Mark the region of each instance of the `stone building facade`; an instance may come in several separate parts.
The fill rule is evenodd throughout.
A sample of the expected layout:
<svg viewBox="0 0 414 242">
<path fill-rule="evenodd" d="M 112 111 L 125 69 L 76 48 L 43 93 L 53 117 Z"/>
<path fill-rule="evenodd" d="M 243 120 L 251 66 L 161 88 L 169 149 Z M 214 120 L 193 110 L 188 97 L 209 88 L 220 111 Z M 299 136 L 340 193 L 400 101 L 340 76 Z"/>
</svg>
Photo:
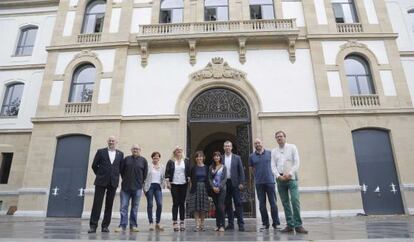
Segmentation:
<svg viewBox="0 0 414 242">
<path fill-rule="evenodd" d="M 267 149 L 275 147 L 274 133 L 278 130 L 286 131 L 288 141 L 297 145 L 301 156 L 301 167 L 299 173 L 301 197 L 304 216 L 334 216 L 339 215 L 412 213 L 414 208 L 413 143 L 414 127 L 413 104 L 414 86 L 412 14 L 413 1 L 367 0 L 249 0 L 91 0 L 31 1 L 17 0 L 0 2 L 0 26 L 6 26 L 9 34 L 1 40 L 0 87 L 2 111 L 12 107 L 6 93 L 14 83 L 24 83 L 18 114 L 0 116 L 0 150 L 3 164 L 11 164 L 7 183 L 0 185 L 1 210 L 6 211 L 9 206 L 17 205 L 17 215 L 66 216 L 87 216 L 91 208 L 94 174 L 89 168 L 96 149 L 105 146 L 106 137 L 113 134 L 119 138 L 119 148 L 127 153 L 133 143 L 141 144 L 145 158 L 156 150 L 161 152 L 163 163 L 167 161 L 176 145 L 184 146 L 189 157 L 197 150 L 204 150 L 208 156 L 226 140 L 232 140 L 236 152 L 242 156 L 248 179 L 243 197 L 246 216 L 257 216 L 253 180 L 247 164 L 247 157 L 251 150 L 254 137 L 262 138 Z M 18 51 L 29 46 L 22 31 L 26 25 L 38 27 L 32 53 L 20 56 Z M 171 203 L 169 193 L 164 191 L 164 213 L 169 214 Z M 139 211 L 146 211 L 144 201 Z"/>
</svg>

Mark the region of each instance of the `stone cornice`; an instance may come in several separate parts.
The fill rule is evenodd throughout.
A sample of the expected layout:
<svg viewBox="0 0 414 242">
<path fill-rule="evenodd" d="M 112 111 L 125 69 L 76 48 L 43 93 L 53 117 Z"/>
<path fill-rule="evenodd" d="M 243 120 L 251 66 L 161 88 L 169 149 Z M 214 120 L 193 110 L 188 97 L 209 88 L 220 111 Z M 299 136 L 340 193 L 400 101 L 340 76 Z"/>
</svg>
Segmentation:
<svg viewBox="0 0 414 242">
<path fill-rule="evenodd" d="M 27 64 L 23 65 L 14 65 L 0 66 L 0 71 L 18 70 L 36 69 L 45 69 L 46 64 Z"/>
<path fill-rule="evenodd" d="M 0 1 L 0 8 L 27 8 L 31 7 L 50 6 L 56 6 L 59 4 L 59 0 L 2 0 L 4 1 Z"/>
<path fill-rule="evenodd" d="M 316 34 L 309 34 L 305 37 L 310 40 L 316 39 L 319 40 L 321 39 L 324 40 L 333 40 L 331 39 L 338 40 L 359 39 L 394 39 L 398 38 L 398 34 L 396 33 L 385 33 L 387 32 L 381 33 L 369 33 L 363 32 L 365 33 L 350 33 L 352 34 L 336 33 Z"/>
</svg>

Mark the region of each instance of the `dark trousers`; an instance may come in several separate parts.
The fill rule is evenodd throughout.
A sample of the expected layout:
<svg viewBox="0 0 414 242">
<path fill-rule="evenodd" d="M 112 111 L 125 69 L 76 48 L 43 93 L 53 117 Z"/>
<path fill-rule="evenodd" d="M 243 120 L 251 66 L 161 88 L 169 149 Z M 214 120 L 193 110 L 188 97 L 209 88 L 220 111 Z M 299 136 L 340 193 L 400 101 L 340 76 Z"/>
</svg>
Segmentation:
<svg viewBox="0 0 414 242">
<path fill-rule="evenodd" d="M 162 208 L 162 190 L 160 184 L 155 183 L 151 183 L 149 190 L 146 192 L 147 202 L 147 212 L 149 223 L 153 223 L 153 201 L 155 197 L 155 199 L 157 207 L 156 210 L 156 224 L 160 223 Z"/>
<path fill-rule="evenodd" d="M 226 191 L 224 190 L 222 191 L 221 191 L 217 194 L 213 192 L 213 194 L 212 196 L 216 211 L 216 227 L 220 228 L 225 226 L 225 205 Z"/>
<path fill-rule="evenodd" d="M 103 201 L 106 192 L 106 195 L 104 217 L 101 226 L 103 228 L 109 227 L 111 220 L 113 203 L 116 192 L 116 187 L 112 187 L 111 185 L 106 186 L 108 187 L 98 186 L 96 184 L 95 189 L 94 198 L 91 215 L 90 220 L 90 227 L 93 228 L 97 228 L 100 217 Z"/>
<path fill-rule="evenodd" d="M 233 186 L 231 180 L 227 178 L 226 187 L 226 191 L 225 208 L 228 220 L 228 224 L 230 227 L 234 227 L 234 217 L 233 204 L 234 203 L 235 210 L 239 227 L 243 227 L 244 223 L 243 216 L 243 209 L 241 200 L 241 196 L 239 188 L 237 186 Z"/>
<path fill-rule="evenodd" d="M 171 191 L 173 203 L 172 209 L 173 221 L 177 221 L 178 210 L 179 212 L 181 222 L 185 220 L 185 204 L 187 189 L 187 184 L 178 185 L 176 184 L 171 184 Z"/>
<path fill-rule="evenodd" d="M 269 183 L 265 184 L 256 184 L 256 189 L 259 202 L 259 206 L 262 220 L 262 224 L 265 226 L 269 226 L 269 218 L 266 206 L 266 195 L 269 200 L 269 202 L 271 209 L 271 214 L 273 222 L 273 225 L 280 225 L 280 222 L 278 214 L 278 208 L 276 202 L 277 198 L 276 197 L 275 184 Z"/>
</svg>

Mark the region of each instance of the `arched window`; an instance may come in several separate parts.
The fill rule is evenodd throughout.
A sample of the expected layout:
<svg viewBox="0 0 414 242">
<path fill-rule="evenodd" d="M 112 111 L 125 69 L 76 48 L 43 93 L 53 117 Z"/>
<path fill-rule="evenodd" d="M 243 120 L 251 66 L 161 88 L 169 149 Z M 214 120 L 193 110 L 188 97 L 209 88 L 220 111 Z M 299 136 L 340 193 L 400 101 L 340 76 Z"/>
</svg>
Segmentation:
<svg viewBox="0 0 414 242">
<path fill-rule="evenodd" d="M 337 23 L 357 23 L 358 21 L 358 17 L 357 17 L 355 5 L 353 0 L 332 0 L 332 5 L 336 22 Z"/>
<path fill-rule="evenodd" d="M 15 53 L 16 56 L 27 56 L 32 54 L 35 42 L 37 32 L 38 28 L 37 26 L 29 26 L 21 29 L 20 32 L 18 41 Z"/>
<path fill-rule="evenodd" d="M 18 115 L 21 101 L 23 92 L 24 84 L 20 83 L 17 83 L 6 86 L 6 89 L 3 100 L 0 113 L 0 116 L 16 116 Z"/>
<path fill-rule="evenodd" d="M 207 21 L 226 21 L 229 19 L 228 8 L 228 1 L 226 0 L 205 0 L 204 16 L 204 20 Z"/>
<path fill-rule="evenodd" d="M 75 71 L 73 76 L 72 81 L 69 98 L 69 102 L 92 102 L 93 91 L 96 74 L 96 70 L 94 66 L 90 64 L 86 64 L 78 67 Z"/>
<path fill-rule="evenodd" d="M 94 0 L 96 1 L 92 1 L 87 5 L 84 17 L 83 25 L 82 29 L 82 33 L 98 33 L 102 32 L 105 14 L 106 2 L 102 0 Z"/>
<path fill-rule="evenodd" d="M 273 0 L 250 0 L 250 18 L 253 19 L 273 19 L 275 18 Z"/>
<path fill-rule="evenodd" d="M 413 33 L 414 31 L 414 8 L 412 9 L 411 9 L 407 11 L 408 15 L 409 24 L 411 25 L 412 31 Z"/>
<path fill-rule="evenodd" d="M 183 0 L 163 0 L 161 1 L 160 18 L 160 23 L 178 23 L 183 22 L 183 11 L 184 5 Z"/>
<path fill-rule="evenodd" d="M 375 90 L 373 85 L 371 71 L 368 62 L 363 58 L 359 56 L 355 55 L 350 55 L 345 58 L 344 64 L 345 70 L 349 85 L 349 90 L 351 95 L 358 95 L 375 94 Z"/>
</svg>

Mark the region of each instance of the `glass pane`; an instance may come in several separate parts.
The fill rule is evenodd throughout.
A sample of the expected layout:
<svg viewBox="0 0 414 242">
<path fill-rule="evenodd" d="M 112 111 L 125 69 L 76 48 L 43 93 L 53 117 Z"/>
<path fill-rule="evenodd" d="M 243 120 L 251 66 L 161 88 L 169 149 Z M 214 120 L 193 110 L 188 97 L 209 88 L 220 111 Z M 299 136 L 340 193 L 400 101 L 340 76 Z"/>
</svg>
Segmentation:
<svg viewBox="0 0 414 242">
<path fill-rule="evenodd" d="M 365 76 L 358 76 L 358 82 L 360 89 L 360 94 L 374 94 L 372 85 L 370 80 L 371 79 Z"/>
<path fill-rule="evenodd" d="M 171 23 L 171 11 L 169 10 L 164 10 L 160 12 L 160 23 Z"/>
<path fill-rule="evenodd" d="M 32 28 L 27 31 L 27 36 L 26 40 L 24 44 L 26 46 L 34 46 L 37 30 L 37 28 Z"/>
<path fill-rule="evenodd" d="M 96 15 L 85 15 L 85 17 L 83 29 L 82 33 L 93 33 L 95 28 Z"/>
<path fill-rule="evenodd" d="M 21 51 L 21 55 L 31 55 L 33 50 L 33 47 L 31 46 L 25 46 L 27 47 L 22 47 Z"/>
<path fill-rule="evenodd" d="M 95 76 L 96 72 L 94 67 L 90 65 L 86 65 L 88 66 L 81 67 L 77 70 L 79 70 L 75 75 L 74 83 L 94 83 L 95 79 Z"/>
<path fill-rule="evenodd" d="M 161 9 L 165 9 L 178 8 L 184 8 L 184 5 L 183 0 L 163 0 L 161 4 Z"/>
<path fill-rule="evenodd" d="M 217 10 L 217 20 L 220 21 L 227 21 L 228 19 L 228 7 L 218 7 Z"/>
<path fill-rule="evenodd" d="M 332 5 L 333 7 L 334 14 L 336 21 L 336 23 L 344 23 L 345 19 L 344 21 L 344 15 L 343 10 L 341 4 L 334 4 Z"/>
<path fill-rule="evenodd" d="M 205 11 L 205 21 L 216 21 L 217 19 L 216 13 L 216 9 L 214 8 L 206 8 Z"/>
<path fill-rule="evenodd" d="M 17 116 L 19 111 L 23 90 L 24 85 L 22 84 L 16 84 L 8 87 L 6 91 L 2 106 L 0 115 L 5 116 Z"/>
<path fill-rule="evenodd" d="M 249 3 L 251 5 L 259 5 L 268 4 L 272 4 L 273 6 L 273 1 L 271 0 L 250 0 Z"/>
<path fill-rule="evenodd" d="M 259 5 L 250 5 L 250 18 L 253 19 L 262 19 L 261 6 Z"/>
<path fill-rule="evenodd" d="M 414 31 L 414 9 L 411 10 L 407 12 L 409 13 L 408 16 L 409 24 L 411 25 L 413 33 Z"/>
<path fill-rule="evenodd" d="M 366 69 L 363 63 L 354 58 L 350 57 L 347 57 L 345 60 L 344 65 L 345 63 L 345 70 L 347 75 L 365 75 L 369 74 Z"/>
<path fill-rule="evenodd" d="M 274 19 L 274 10 L 273 5 L 263 5 L 262 8 L 262 18 L 265 19 Z"/>
<path fill-rule="evenodd" d="M 183 21 L 183 9 L 173 9 L 172 12 L 172 23 L 182 23 Z"/>
<path fill-rule="evenodd" d="M 354 9 L 352 5 L 350 4 L 343 4 L 342 7 L 343 12 L 344 16 L 344 19 L 345 23 L 354 23 L 358 22 L 356 20 Z"/>
<path fill-rule="evenodd" d="M 87 13 L 88 14 L 105 13 L 105 8 L 106 6 L 104 1 L 96 1 L 94 2 L 93 2 L 88 6 Z"/>
<path fill-rule="evenodd" d="M 94 30 L 95 33 L 99 33 L 102 32 L 104 20 L 104 15 L 96 15 L 96 21 L 95 25 Z"/>
<path fill-rule="evenodd" d="M 93 91 L 93 84 L 88 84 L 90 85 L 85 85 L 81 93 L 81 101 L 84 102 L 90 102 L 92 101 Z"/>
<path fill-rule="evenodd" d="M 349 77 L 347 77 L 349 85 L 349 89 L 350 95 L 359 95 L 359 94 L 356 78 L 354 77 L 347 76 Z"/>
<path fill-rule="evenodd" d="M 227 6 L 228 4 L 227 0 L 205 0 L 205 6 Z"/>
<path fill-rule="evenodd" d="M 72 85 L 71 96 L 69 101 L 72 102 L 81 102 L 82 98 L 83 85 Z"/>
</svg>

